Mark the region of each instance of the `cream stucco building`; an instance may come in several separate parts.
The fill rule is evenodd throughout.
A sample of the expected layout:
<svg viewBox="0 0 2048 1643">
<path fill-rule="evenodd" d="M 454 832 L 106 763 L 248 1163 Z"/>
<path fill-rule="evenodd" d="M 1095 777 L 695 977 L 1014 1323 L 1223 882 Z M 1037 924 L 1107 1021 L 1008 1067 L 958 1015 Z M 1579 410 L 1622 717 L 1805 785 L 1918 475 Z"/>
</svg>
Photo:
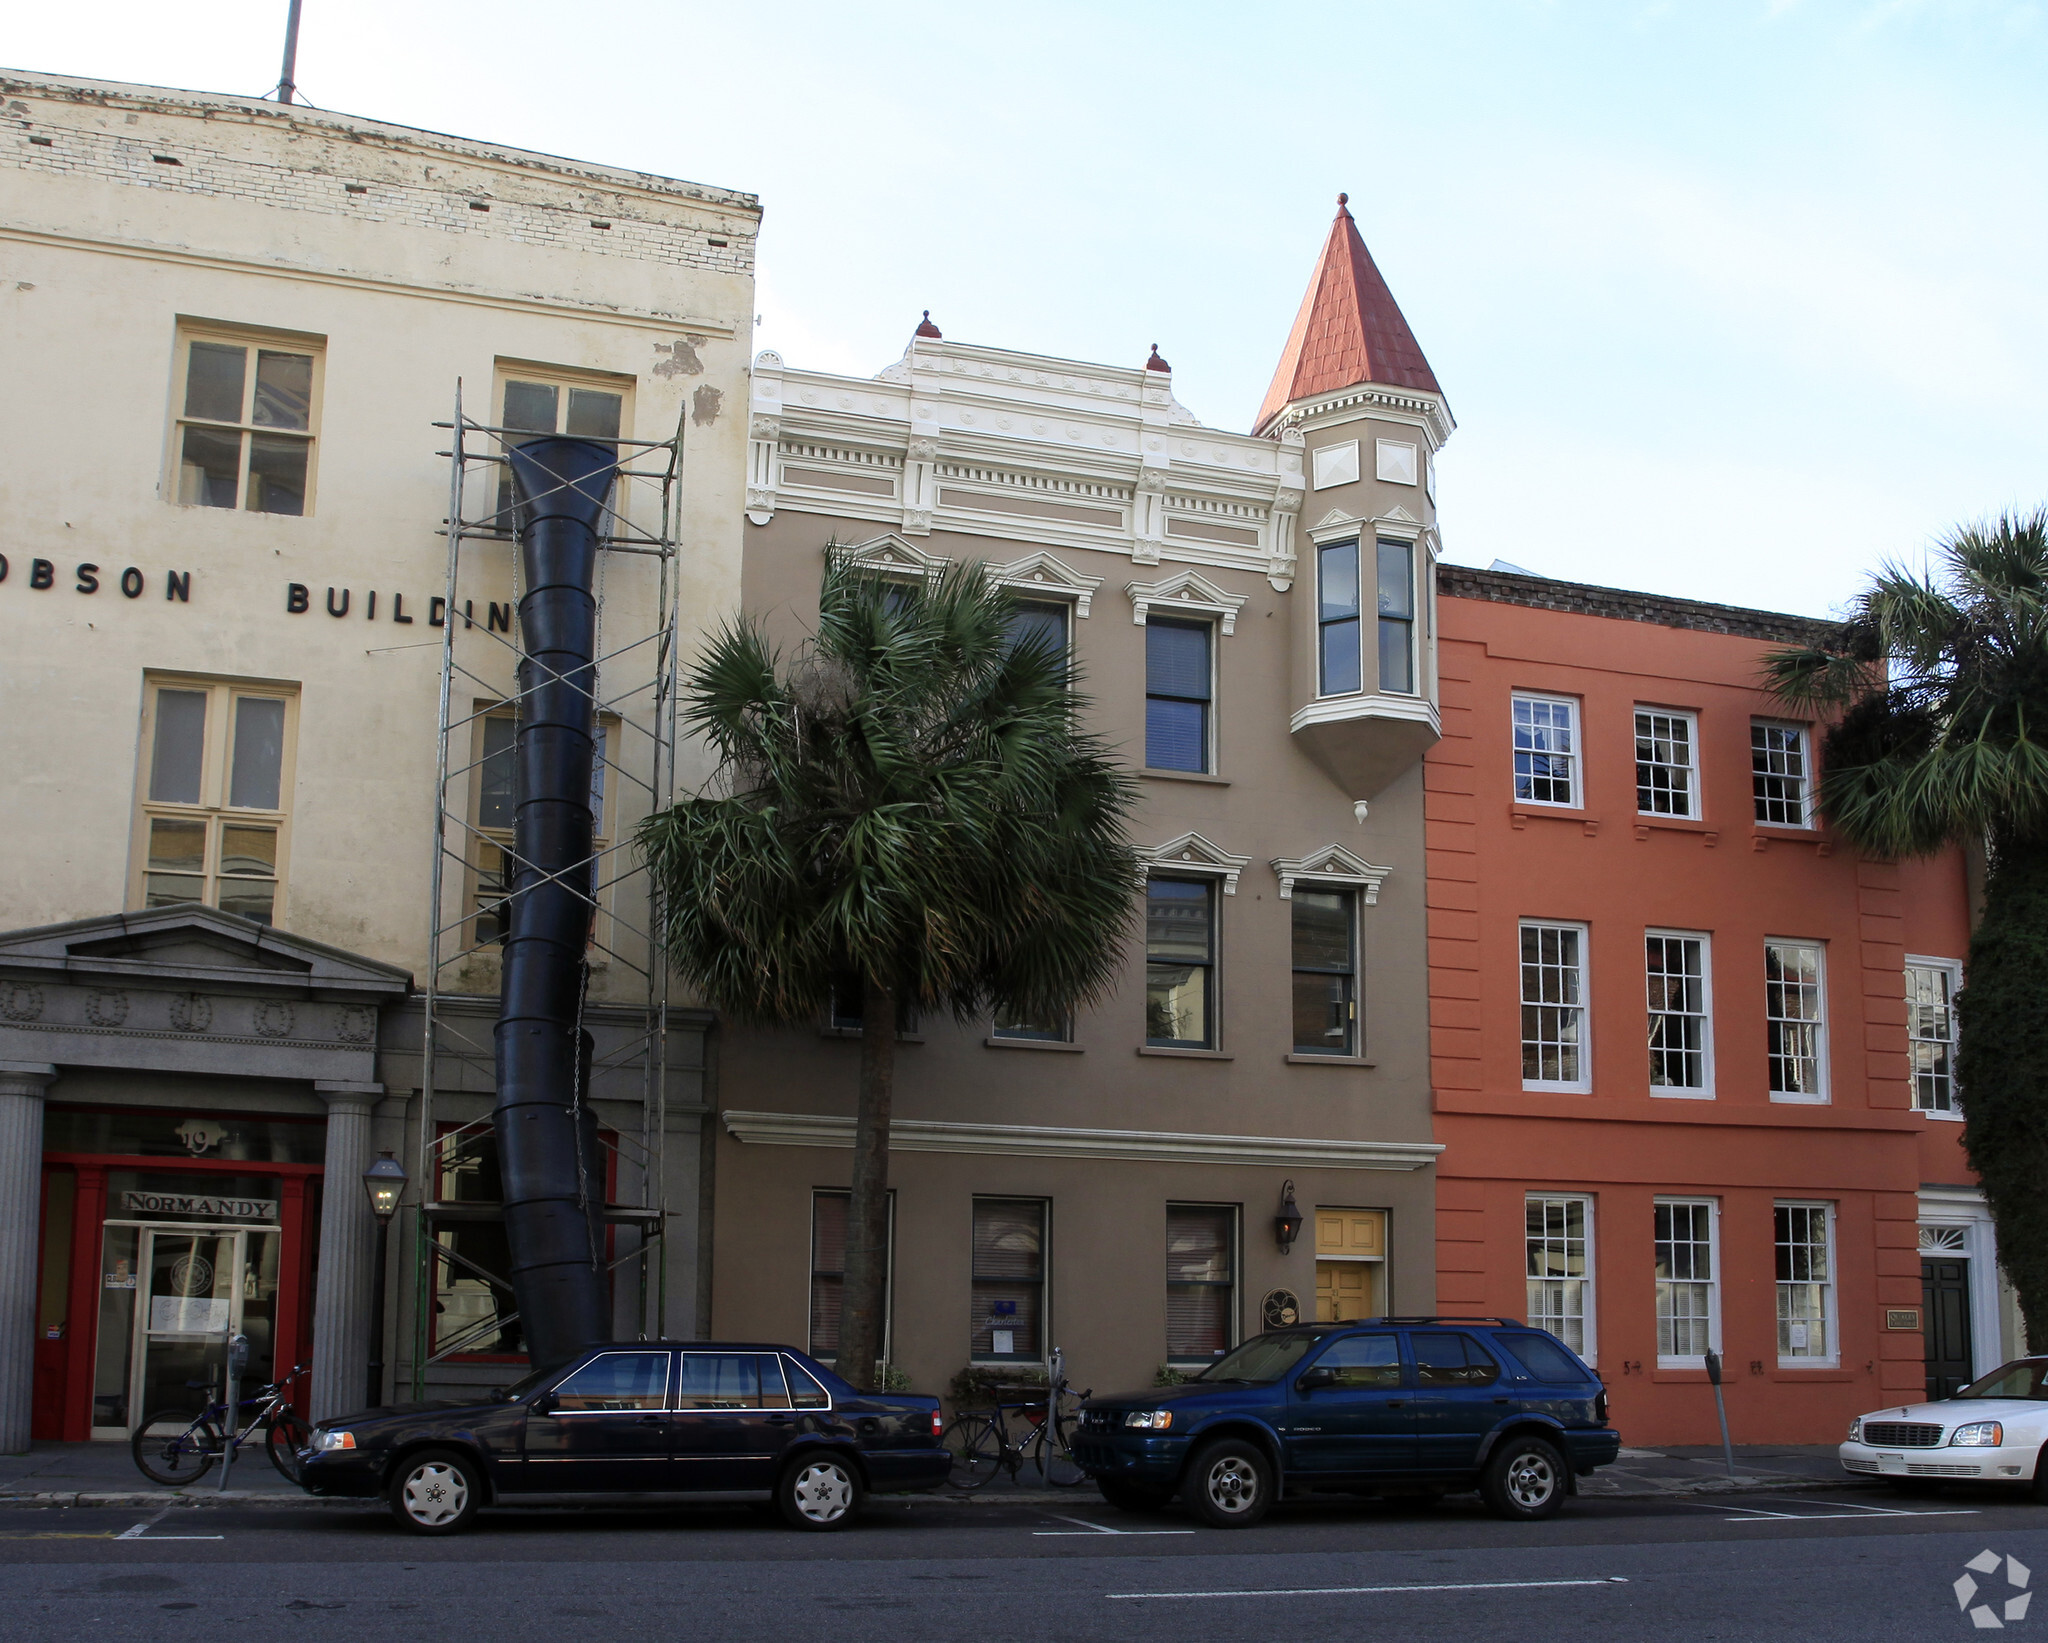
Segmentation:
<svg viewBox="0 0 2048 1643">
<path fill-rule="evenodd" d="M 373 1223 L 356 1177 L 381 1149 L 405 1159 L 441 1218 L 400 1217 L 393 1271 L 417 1271 L 411 1228 L 437 1241 L 428 1317 L 394 1283 L 386 1381 L 503 1379 L 490 1361 L 518 1348 L 488 1282 L 491 1160 L 474 1149 L 419 1177 L 420 990 L 436 978 L 444 997 L 431 1141 L 488 1112 L 495 965 L 490 945 L 503 701 L 513 689 L 511 548 L 473 530 L 449 601 L 450 421 L 459 384 L 472 423 L 616 438 L 658 470 L 681 444 L 680 476 L 620 505 L 675 552 L 608 555 L 602 617 L 612 647 L 680 612 L 680 646 L 738 602 L 757 201 L 747 194 L 268 102 L 0 71 L 0 308 L 11 389 L 0 409 L 0 809 L 13 845 L 0 908 L 0 1449 L 47 1437 L 118 1432 L 240 1327 L 266 1373 L 312 1358 L 314 1414 L 363 1401 Z M 617 1191 L 667 1208 L 671 1236 L 640 1290 L 620 1285 L 620 1329 L 689 1328 L 696 1308 L 695 1182 L 705 1017 L 668 1010 L 666 1084 L 652 1097 L 645 1081 L 644 893 L 629 875 L 603 891 L 590 993 L 599 1117 L 621 1142 Z M 654 800 L 650 746 L 625 698 L 612 707 L 600 833 L 617 844 Z M 497 468 L 480 462 L 458 497 L 463 518 L 489 521 Z M 431 910 L 438 786 L 448 776 L 442 906 Z M 451 694 L 446 766 L 437 746 L 445 658 Z M 628 1254 L 651 1211 L 614 1229 Z"/>
</svg>

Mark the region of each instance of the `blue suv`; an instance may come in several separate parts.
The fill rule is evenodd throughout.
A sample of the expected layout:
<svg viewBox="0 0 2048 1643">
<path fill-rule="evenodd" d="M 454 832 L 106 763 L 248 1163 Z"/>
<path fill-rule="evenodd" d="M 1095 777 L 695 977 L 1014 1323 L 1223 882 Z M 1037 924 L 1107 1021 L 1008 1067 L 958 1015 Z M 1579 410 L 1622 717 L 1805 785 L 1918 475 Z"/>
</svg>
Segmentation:
<svg viewBox="0 0 2048 1643">
<path fill-rule="evenodd" d="M 1554 1335 L 1511 1319 L 1376 1318 L 1301 1326 L 1260 1334 L 1183 1384 L 1085 1402 L 1073 1454 L 1111 1504 L 1133 1511 L 1157 1509 L 1177 1495 L 1200 1518 L 1219 1528 L 1257 1523 L 1281 1494 L 1428 1494 L 1477 1489 L 1496 1515 L 1525 1520 L 1554 1516 L 1580 1476 L 1616 1459 L 1621 1441 L 1607 1423 L 1607 1398 L 1598 1377 Z"/>
</svg>

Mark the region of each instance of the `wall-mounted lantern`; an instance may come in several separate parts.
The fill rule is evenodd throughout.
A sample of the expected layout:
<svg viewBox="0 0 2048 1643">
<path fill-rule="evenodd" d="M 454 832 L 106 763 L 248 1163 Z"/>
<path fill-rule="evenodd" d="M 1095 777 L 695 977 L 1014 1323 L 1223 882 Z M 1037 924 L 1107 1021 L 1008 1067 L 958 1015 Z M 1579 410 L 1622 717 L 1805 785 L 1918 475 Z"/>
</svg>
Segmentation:
<svg viewBox="0 0 2048 1643">
<path fill-rule="evenodd" d="M 1283 1255 L 1289 1253 L 1303 1226 L 1303 1217 L 1295 1201 L 1293 1181 L 1289 1179 L 1283 1183 L 1281 1207 L 1274 1220 L 1277 1246 Z"/>
</svg>

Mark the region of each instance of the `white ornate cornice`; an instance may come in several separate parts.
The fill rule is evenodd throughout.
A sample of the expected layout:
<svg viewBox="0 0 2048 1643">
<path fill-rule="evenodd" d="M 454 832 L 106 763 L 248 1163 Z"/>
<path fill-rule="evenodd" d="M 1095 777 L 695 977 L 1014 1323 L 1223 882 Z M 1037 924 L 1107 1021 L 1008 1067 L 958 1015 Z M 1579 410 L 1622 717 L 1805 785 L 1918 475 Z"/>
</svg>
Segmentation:
<svg viewBox="0 0 2048 1643">
<path fill-rule="evenodd" d="M 1375 865 L 1340 845 L 1332 844 L 1298 859 L 1276 858 L 1270 864 L 1280 882 L 1280 899 L 1291 899 L 1295 885 L 1299 883 L 1360 890 L 1367 905 L 1376 905 L 1380 887 L 1392 869 Z"/>
<path fill-rule="evenodd" d="M 836 563 L 846 563 L 885 574 L 920 577 L 928 581 L 936 580 L 950 562 L 946 556 L 929 554 L 896 533 L 887 533 L 856 544 L 828 544 L 825 551 Z"/>
<path fill-rule="evenodd" d="M 1093 593 L 1101 586 L 1103 578 L 1078 574 L 1049 552 L 1039 551 L 1004 565 L 990 567 L 991 579 L 999 585 L 1040 598 L 1066 599 L 1073 603 L 1077 619 L 1089 616 Z"/>
<path fill-rule="evenodd" d="M 1252 858 L 1227 852 L 1198 833 L 1191 830 L 1162 845 L 1148 849 L 1141 847 L 1138 852 L 1141 858 L 1154 867 L 1181 873 L 1216 877 L 1222 880 L 1225 895 L 1235 895 L 1241 872 Z"/>
<path fill-rule="evenodd" d="M 1243 597 L 1230 594 L 1196 571 L 1186 570 L 1153 583 L 1129 583 L 1125 589 L 1133 604 L 1134 625 L 1144 625 L 1153 606 L 1179 614 L 1209 615 L 1218 618 L 1223 635 L 1232 635 L 1237 614 L 1246 601 Z"/>
</svg>

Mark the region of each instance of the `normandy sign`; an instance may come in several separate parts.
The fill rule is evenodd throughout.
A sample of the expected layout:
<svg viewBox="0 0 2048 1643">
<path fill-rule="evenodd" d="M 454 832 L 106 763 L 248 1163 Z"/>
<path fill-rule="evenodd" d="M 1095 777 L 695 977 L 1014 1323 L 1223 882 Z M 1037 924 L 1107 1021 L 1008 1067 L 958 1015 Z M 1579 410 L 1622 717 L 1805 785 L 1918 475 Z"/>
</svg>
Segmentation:
<svg viewBox="0 0 2048 1643">
<path fill-rule="evenodd" d="M 276 1221 L 279 1217 L 279 1201 L 239 1197 L 150 1192 L 129 1190 L 123 1194 L 123 1207 L 130 1212 L 187 1216 L 214 1216 L 243 1221 Z"/>
</svg>

